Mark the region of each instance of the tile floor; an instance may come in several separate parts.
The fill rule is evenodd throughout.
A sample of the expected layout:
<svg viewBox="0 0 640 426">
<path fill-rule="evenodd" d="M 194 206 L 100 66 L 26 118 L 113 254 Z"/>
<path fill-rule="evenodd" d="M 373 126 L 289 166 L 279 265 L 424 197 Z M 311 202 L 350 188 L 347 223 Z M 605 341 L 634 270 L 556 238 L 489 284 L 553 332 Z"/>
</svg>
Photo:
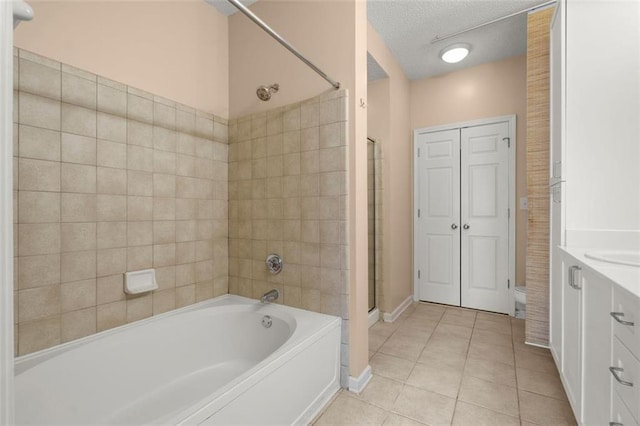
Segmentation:
<svg viewBox="0 0 640 426">
<path fill-rule="evenodd" d="M 361 424 L 376 425 L 557 425 L 576 424 L 549 350 L 524 345 L 524 321 L 504 316 L 472 310 L 425 303 L 416 303 L 410 306 L 395 323 L 378 322 L 369 330 L 370 362 L 374 376 L 360 396 L 342 390 L 318 419 L 315 425 Z"/>
</svg>

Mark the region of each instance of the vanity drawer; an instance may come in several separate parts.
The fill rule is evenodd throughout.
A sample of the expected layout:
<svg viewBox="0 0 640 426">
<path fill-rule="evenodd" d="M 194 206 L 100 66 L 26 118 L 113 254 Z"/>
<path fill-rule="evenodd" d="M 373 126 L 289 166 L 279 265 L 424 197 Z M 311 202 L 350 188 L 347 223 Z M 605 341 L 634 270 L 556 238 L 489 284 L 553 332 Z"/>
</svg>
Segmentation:
<svg viewBox="0 0 640 426">
<path fill-rule="evenodd" d="M 640 358 L 640 298 L 639 298 L 623 289 L 618 286 L 614 286 L 614 290 L 612 318 L 614 333 L 631 352 L 638 358 Z"/>
<path fill-rule="evenodd" d="M 622 343 L 616 336 L 613 340 L 612 362 L 610 367 L 612 388 L 619 396 L 637 422 L 640 417 L 640 363 Z"/>
<path fill-rule="evenodd" d="M 628 426 L 639 426 L 638 424 L 632 416 L 627 408 L 621 400 L 619 396 L 616 392 L 613 392 L 612 397 L 611 418 L 610 425 L 615 426 L 619 425 Z"/>
</svg>

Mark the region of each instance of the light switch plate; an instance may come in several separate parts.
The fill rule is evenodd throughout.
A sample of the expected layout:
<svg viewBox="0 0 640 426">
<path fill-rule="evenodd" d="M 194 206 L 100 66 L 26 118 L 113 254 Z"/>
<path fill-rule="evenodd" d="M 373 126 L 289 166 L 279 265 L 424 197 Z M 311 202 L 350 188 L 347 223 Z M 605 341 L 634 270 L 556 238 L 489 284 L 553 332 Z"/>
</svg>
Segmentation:
<svg viewBox="0 0 640 426">
<path fill-rule="evenodd" d="M 526 197 L 521 197 L 520 200 L 520 209 L 523 210 L 528 210 L 528 198 Z"/>
</svg>

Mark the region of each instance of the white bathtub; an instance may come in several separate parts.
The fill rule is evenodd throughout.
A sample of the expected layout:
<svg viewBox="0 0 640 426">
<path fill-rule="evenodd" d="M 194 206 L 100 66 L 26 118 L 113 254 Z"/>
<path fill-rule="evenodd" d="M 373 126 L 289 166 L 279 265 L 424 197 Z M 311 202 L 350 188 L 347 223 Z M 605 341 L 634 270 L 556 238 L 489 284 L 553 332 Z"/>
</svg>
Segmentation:
<svg viewBox="0 0 640 426">
<path fill-rule="evenodd" d="M 307 424 L 339 388 L 340 352 L 340 318 L 315 313 L 272 304 L 262 304 L 254 300 L 227 295 L 32 354 L 17 358 L 15 368 L 16 423 L 46 425 L 139 424 Z M 272 318 L 272 327 L 266 328 L 261 324 L 265 314 Z"/>
</svg>

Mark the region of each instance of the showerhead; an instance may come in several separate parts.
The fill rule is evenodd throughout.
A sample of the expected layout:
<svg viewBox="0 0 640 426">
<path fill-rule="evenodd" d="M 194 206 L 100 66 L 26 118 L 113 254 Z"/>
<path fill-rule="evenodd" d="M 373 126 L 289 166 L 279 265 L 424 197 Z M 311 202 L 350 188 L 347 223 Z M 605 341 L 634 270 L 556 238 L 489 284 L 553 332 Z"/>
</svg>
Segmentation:
<svg viewBox="0 0 640 426">
<path fill-rule="evenodd" d="M 272 93 L 277 93 L 279 89 L 279 85 L 277 83 L 270 86 L 260 86 L 256 91 L 256 93 L 259 99 L 266 102 L 270 100 L 272 95 Z"/>
</svg>

